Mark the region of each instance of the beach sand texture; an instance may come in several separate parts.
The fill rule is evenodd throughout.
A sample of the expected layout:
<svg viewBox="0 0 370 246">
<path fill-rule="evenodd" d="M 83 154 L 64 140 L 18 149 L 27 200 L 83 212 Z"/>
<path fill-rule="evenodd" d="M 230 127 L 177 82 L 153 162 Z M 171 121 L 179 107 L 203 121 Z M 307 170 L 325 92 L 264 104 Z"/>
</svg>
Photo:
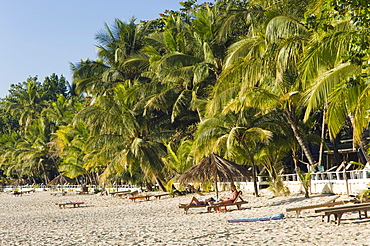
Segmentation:
<svg viewBox="0 0 370 246">
<path fill-rule="evenodd" d="M 340 227 L 333 223 L 322 222 L 320 214 L 315 214 L 313 210 L 303 210 L 299 219 L 295 218 L 295 212 L 286 213 L 285 208 L 320 203 L 331 198 L 324 195 L 316 196 L 306 199 L 302 196 L 278 197 L 272 198 L 268 196 L 257 198 L 250 195 L 242 196 L 250 202 L 240 210 L 230 206 L 227 212 L 207 213 L 205 208 L 190 209 L 188 214 L 184 214 L 184 210 L 178 208 L 178 203 L 186 203 L 191 200 L 191 195 L 172 198 L 163 196 L 160 200 L 140 201 L 134 202 L 126 198 L 96 195 L 77 195 L 69 193 L 65 196 L 51 196 L 49 191 L 43 191 L 24 195 L 19 197 L 4 193 L 0 193 L 0 245 L 8 246 L 13 245 L 124 245 L 295 245 L 370 245 L 370 219 L 358 219 L 358 213 L 344 214 Z M 282 212 L 286 218 L 281 220 L 240 223 L 228 223 L 227 219 L 270 216 Z M 56 204 L 57 202 L 81 201 L 86 202 L 81 207 L 60 209 Z M 202 199 L 215 195 L 211 193 L 205 195 Z"/>
</svg>

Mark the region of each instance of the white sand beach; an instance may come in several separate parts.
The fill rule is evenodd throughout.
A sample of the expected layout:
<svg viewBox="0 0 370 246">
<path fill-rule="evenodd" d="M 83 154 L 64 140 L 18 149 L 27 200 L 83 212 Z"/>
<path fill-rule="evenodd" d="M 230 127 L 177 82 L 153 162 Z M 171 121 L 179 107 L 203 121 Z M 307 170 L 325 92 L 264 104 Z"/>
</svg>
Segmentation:
<svg viewBox="0 0 370 246">
<path fill-rule="evenodd" d="M 370 245 L 370 219 L 358 219 L 358 213 L 345 214 L 339 226 L 333 223 L 322 222 L 320 214 L 315 214 L 313 210 L 304 210 L 301 214 L 301 218 L 295 218 L 295 212 L 286 213 L 285 208 L 320 203 L 331 198 L 325 195 L 314 195 L 308 199 L 301 195 L 286 197 L 277 197 L 265 196 L 258 198 L 248 195 L 243 195 L 244 199 L 250 202 L 240 210 L 230 206 L 227 212 L 207 213 L 205 208 L 190 209 L 188 214 L 184 214 L 184 210 L 178 208 L 178 204 L 190 201 L 191 195 L 172 198 L 167 196 L 157 200 L 153 198 L 149 201 L 140 201 L 134 202 L 126 198 L 96 195 L 77 195 L 69 193 L 65 196 L 51 196 L 49 191 L 43 191 L 16 197 L 10 194 L 0 193 L 0 245 L 8 246 L 13 245 L 110 245 L 283 245 Z M 286 218 L 281 220 L 237 223 L 228 223 L 227 219 L 269 216 L 282 212 Z M 81 207 L 60 209 L 56 204 L 57 202 L 80 201 L 86 202 Z M 204 197 L 214 196 L 212 192 Z"/>
</svg>

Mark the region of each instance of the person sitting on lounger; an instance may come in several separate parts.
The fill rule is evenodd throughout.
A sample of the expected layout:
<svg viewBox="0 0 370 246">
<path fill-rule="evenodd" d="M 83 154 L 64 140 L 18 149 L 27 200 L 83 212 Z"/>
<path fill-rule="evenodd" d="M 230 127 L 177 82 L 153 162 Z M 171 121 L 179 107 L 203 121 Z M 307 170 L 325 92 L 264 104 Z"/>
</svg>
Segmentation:
<svg viewBox="0 0 370 246">
<path fill-rule="evenodd" d="M 235 185 L 234 185 L 230 188 L 232 188 L 232 193 L 230 197 L 220 201 L 216 202 L 211 202 L 211 206 L 212 205 L 229 204 L 234 203 L 237 198 L 238 198 L 239 192 L 237 190 Z"/>
<path fill-rule="evenodd" d="M 213 197 L 206 199 L 203 201 L 198 200 L 196 197 L 193 197 L 191 201 L 189 202 L 191 203 L 185 204 L 181 204 L 179 205 L 186 206 L 190 206 L 195 205 L 193 206 L 202 205 L 206 205 L 210 204 L 210 203 L 215 201 L 215 199 Z"/>
</svg>

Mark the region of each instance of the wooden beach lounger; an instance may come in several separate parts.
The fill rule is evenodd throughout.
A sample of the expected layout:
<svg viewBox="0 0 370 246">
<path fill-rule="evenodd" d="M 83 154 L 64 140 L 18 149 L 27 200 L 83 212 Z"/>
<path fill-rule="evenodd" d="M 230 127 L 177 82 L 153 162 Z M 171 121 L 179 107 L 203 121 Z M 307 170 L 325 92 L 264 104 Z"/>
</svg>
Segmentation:
<svg viewBox="0 0 370 246">
<path fill-rule="evenodd" d="M 221 211 L 221 208 L 225 208 L 224 211 L 226 211 L 226 207 L 231 206 L 236 206 L 239 211 L 241 209 L 241 205 L 249 203 L 248 202 L 243 200 L 241 196 L 242 192 L 240 191 L 239 190 L 238 195 L 233 203 L 227 204 L 209 205 L 194 205 L 196 204 L 190 205 L 180 205 L 177 207 L 185 209 L 184 210 L 185 214 L 187 214 L 188 210 L 191 208 L 200 208 L 205 207 L 207 208 L 207 212 L 211 212 L 213 208 L 214 211 Z M 242 201 L 237 201 L 240 200 Z"/>
<path fill-rule="evenodd" d="M 246 201 L 238 201 L 240 202 L 236 202 L 228 204 L 211 205 L 207 207 L 207 211 L 210 212 L 212 211 L 212 209 L 217 212 L 218 211 L 226 211 L 226 208 L 226 207 L 231 206 L 236 206 L 238 210 L 241 210 L 241 205 L 249 203 Z M 220 208 L 225 208 L 225 209 L 220 210 L 222 209 Z"/>
<path fill-rule="evenodd" d="M 55 196 L 60 195 L 65 196 L 67 193 L 67 191 L 54 191 L 56 192 L 52 192 L 49 194 Z"/>
<path fill-rule="evenodd" d="M 233 203 L 225 204 L 220 204 L 207 206 L 207 211 L 210 212 L 212 211 L 212 209 L 217 212 L 218 211 L 225 211 L 227 210 L 226 207 L 231 206 L 236 206 L 238 210 L 241 210 L 241 206 L 248 203 L 248 201 L 244 201 L 241 196 L 242 192 L 240 190 L 238 194 L 238 195 Z M 241 201 L 238 201 L 239 200 Z M 222 209 L 223 208 L 225 209 Z"/>
<path fill-rule="evenodd" d="M 146 200 L 148 201 L 149 200 L 151 196 L 149 195 L 142 195 L 144 196 L 139 196 L 129 197 L 129 199 L 135 202 L 137 199 Z"/>
<path fill-rule="evenodd" d="M 324 219 L 326 215 L 327 219 L 327 222 L 330 222 L 330 216 L 333 214 L 338 225 L 340 224 L 341 218 L 344 213 L 351 212 L 359 212 L 359 216 L 361 219 L 361 212 L 365 212 L 364 213 L 365 218 L 367 218 L 367 213 L 370 209 L 370 203 L 360 203 L 358 204 L 353 204 L 340 206 L 328 208 L 323 208 L 315 210 L 315 213 L 319 213 L 323 212 L 324 213 L 322 216 L 322 222 Z"/>
<path fill-rule="evenodd" d="M 132 191 L 130 190 L 126 191 L 124 191 L 112 192 L 108 193 L 113 196 L 117 196 L 121 197 L 122 196 L 126 196 L 132 193 Z"/>
<path fill-rule="evenodd" d="M 22 191 L 14 191 L 11 193 L 15 196 L 22 196 Z"/>
<path fill-rule="evenodd" d="M 63 202 L 61 203 L 57 203 L 58 206 L 59 204 L 59 208 L 63 208 L 62 207 L 64 208 L 68 205 L 70 205 L 74 207 L 80 207 L 81 204 L 84 204 L 84 202 Z"/>
<path fill-rule="evenodd" d="M 165 193 L 161 194 L 154 195 L 155 198 L 159 200 L 160 200 L 161 197 L 164 196 L 170 195 L 170 193 Z"/>
<path fill-rule="evenodd" d="M 287 207 L 286 212 L 290 212 L 295 211 L 296 213 L 296 218 L 299 218 L 300 212 L 303 210 L 319 208 L 324 207 L 332 207 L 338 205 L 342 205 L 350 201 L 334 201 L 337 200 L 340 196 L 341 195 L 336 195 L 338 196 L 335 196 L 331 199 L 323 203 L 311 205 L 296 207 L 288 208 Z"/>
<path fill-rule="evenodd" d="M 23 189 L 22 192 L 23 194 L 27 194 L 28 192 L 28 194 L 32 192 L 33 193 L 35 193 L 35 189 Z"/>
<path fill-rule="evenodd" d="M 177 207 L 182 208 L 184 209 L 184 213 L 187 214 L 189 209 L 192 208 L 201 208 L 210 206 L 208 205 L 199 205 L 194 204 L 190 205 L 180 205 Z"/>
</svg>

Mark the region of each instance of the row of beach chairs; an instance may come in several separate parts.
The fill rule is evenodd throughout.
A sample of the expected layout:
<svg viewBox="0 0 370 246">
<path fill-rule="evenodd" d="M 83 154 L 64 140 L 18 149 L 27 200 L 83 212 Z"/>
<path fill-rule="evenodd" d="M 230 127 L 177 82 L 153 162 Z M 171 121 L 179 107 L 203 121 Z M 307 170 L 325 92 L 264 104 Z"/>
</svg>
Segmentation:
<svg viewBox="0 0 370 246">
<path fill-rule="evenodd" d="M 338 225 L 340 225 L 343 214 L 349 213 L 358 212 L 360 220 L 363 217 L 368 219 L 367 213 L 370 209 L 370 203 L 358 203 L 360 202 L 357 198 L 351 199 L 347 199 L 336 201 L 340 196 L 336 196 L 331 199 L 325 202 L 320 204 L 304 206 L 289 208 L 286 209 L 286 212 L 296 212 L 296 217 L 298 218 L 302 210 L 314 209 L 315 213 L 322 213 L 322 222 L 326 217 L 329 224 L 331 215 L 335 216 L 334 217 L 334 222 Z M 347 204 L 351 202 L 353 204 Z"/>
<path fill-rule="evenodd" d="M 129 191 L 121 191 L 108 193 L 113 196 L 122 197 L 122 196 L 127 197 L 131 200 L 135 202 L 137 200 L 150 200 L 151 197 L 156 197 L 154 198 L 159 199 L 164 196 L 168 196 L 171 194 L 169 193 L 164 193 L 152 195 L 138 195 L 139 193 L 137 190 L 133 191 L 127 190 Z"/>
<path fill-rule="evenodd" d="M 295 212 L 298 219 L 302 211 L 305 210 L 314 209 L 315 213 L 321 213 L 323 222 L 326 218 L 329 223 L 332 215 L 334 216 L 334 222 L 338 225 L 340 225 L 342 218 L 344 214 L 349 213 L 358 212 L 360 220 L 363 217 L 368 218 L 367 212 L 370 211 L 370 202 L 361 202 L 357 198 L 345 199 L 338 200 L 341 195 L 337 195 L 322 203 L 304 206 L 294 207 L 286 209 L 286 212 Z M 207 212 L 216 211 L 226 211 L 228 206 L 236 206 L 237 209 L 240 210 L 243 204 L 249 203 L 241 197 L 242 192 L 239 191 L 237 198 L 233 203 L 227 204 L 222 204 L 214 205 L 210 204 L 204 205 L 179 205 L 179 208 L 184 209 L 186 215 L 191 208 L 206 208 Z M 129 199 L 133 201 L 142 200 L 150 200 L 151 197 L 155 197 L 156 199 L 160 199 L 161 197 L 170 195 L 170 193 L 166 193 L 151 195 L 138 195 L 138 191 L 123 191 L 119 192 L 109 193 L 113 196 L 130 196 Z M 66 208 L 66 206 L 79 207 L 85 202 L 78 201 L 76 202 L 62 202 L 55 204 L 62 208 Z M 68 192 L 62 191 L 56 191 L 49 194 L 56 196 L 56 195 L 61 195 L 63 196 Z"/>
<path fill-rule="evenodd" d="M 139 192 L 137 190 L 133 191 L 129 190 L 128 191 L 124 191 L 110 192 L 109 194 L 112 196 L 121 197 L 126 196 L 124 197 L 129 197 L 130 200 L 135 201 L 139 199 L 147 200 L 151 197 L 155 197 L 155 198 L 159 199 L 164 196 L 170 195 L 170 193 L 165 193 L 153 195 L 142 195 L 138 196 Z M 85 203 L 83 202 L 77 201 L 75 202 L 63 202 L 57 203 L 55 204 L 59 206 L 59 208 L 66 208 L 66 206 L 79 207 L 81 207 L 79 206 Z M 51 194 L 49 195 L 55 196 L 59 195 L 64 196 L 68 193 L 65 191 L 54 191 L 49 193 Z"/>
</svg>

